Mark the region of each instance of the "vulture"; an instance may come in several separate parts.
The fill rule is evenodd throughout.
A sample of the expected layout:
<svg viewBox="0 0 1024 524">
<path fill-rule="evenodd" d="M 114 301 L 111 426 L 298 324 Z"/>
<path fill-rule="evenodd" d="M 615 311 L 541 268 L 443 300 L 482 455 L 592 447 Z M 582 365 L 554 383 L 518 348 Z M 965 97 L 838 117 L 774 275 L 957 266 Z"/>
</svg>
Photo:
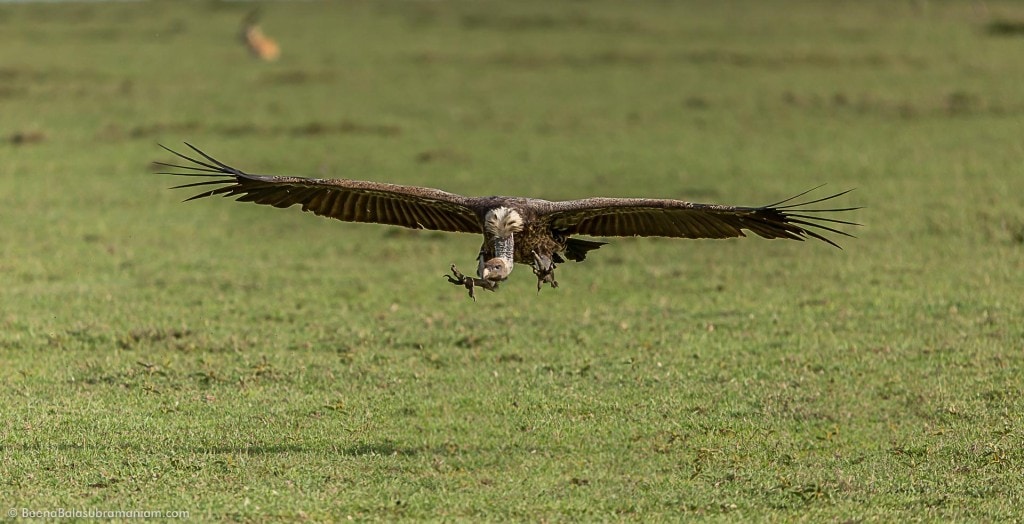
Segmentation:
<svg viewBox="0 0 1024 524">
<path fill-rule="evenodd" d="M 654 236 L 697 239 L 704 238 L 717 239 L 746 236 L 744 230 L 768 239 L 816 239 L 840 249 L 840 245 L 821 234 L 827 232 L 852 238 L 850 234 L 835 228 L 839 225 L 859 226 L 854 222 L 820 215 L 852 211 L 859 207 L 807 207 L 841 197 L 852 189 L 812 200 L 795 202 L 816 188 L 767 206 L 749 207 L 694 203 L 680 200 L 639 198 L 590 198 L 562 201 L 510 196 L 469 197 L 431 188 L 347 179 L 325 179 L 251 174 L 225 164 L 186 142 L 194 156 L 161 146 L 186 164 L 154 162 L 171 170 L 160 174 L 209 179 L 175 186 L 171 189 L 203 187 L 203 191 L 185 201 L 218 195 L 280 208 L 299 205 L 303 211 L 348 222 L 377 223 L 416 229 L 482 234 L 476 277 L 462 274 L 453 263 L 445 277 L 453 284 L 466 288 L 474 301 L 476 287 L 494 291 L 509 277 L 516 263 L 529 265 L 536 277 L 538 291 L 546 284 L 557 288 L 554 272 L 557 265 L 569 260 L 579 262 L 606 242 L 578 238 L 574 235 L 603 237 Z"/>
</svg>

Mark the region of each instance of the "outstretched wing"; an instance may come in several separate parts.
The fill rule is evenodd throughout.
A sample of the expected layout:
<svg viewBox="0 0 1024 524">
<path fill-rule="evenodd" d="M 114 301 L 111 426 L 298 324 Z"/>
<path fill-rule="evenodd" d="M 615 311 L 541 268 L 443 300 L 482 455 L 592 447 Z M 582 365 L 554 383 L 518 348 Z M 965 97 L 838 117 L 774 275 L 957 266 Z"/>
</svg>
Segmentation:
<svg viewBox="0 0 1024 524">
<path fill-rule="evenodd" d="M 824 241 L 836 247 L 841 247 L 815 230 L 851 237 L 853 236 L 826 224 L 860 225 L 853 222 L 820 216 L 821 213 L 835 213 L 855 210 L 859 207 L 816 209 L 806 206 L 834 199 L 846 194 L 849 190 L 811 201 L 787 204 L 809 193 L 813 189 L 777 203 L 760 207 L 743 207 L 692 203 L 678 200 L 626 198 L 598 198 L 553 202 L 548 217 L 553 228 L 571 234 L 598 236 L 659 236 L 683 238 L 724 238 L 744 236 L 745 229 L 765 238 L 780 238 L 803 240 L 808 237 Z"/>
<path fill-rule="evenodd" d="M 471 204 L 474 199 L 436 189 L 345 179 L 318 179 L 294 177 L 252 175 L 218 161 L 190 144 L 185 144 L 202 158 L 198 159 L 160 146 L 189 163 L 184 165 L 156 162 L 160 165 L 182 171 L 163 172 L 170 175 L 211 178 L 203 181 L 176 186 L 173 189 L 209 186 L 220 186 L 195 195 L 187 200 L 220 195 L 225 197 L 236 196 L 238 201 L 249 202 L 283 208 L 301 204 L 301 210 L 344 221 L 386 224 L 411 228 L 457 232 L 482 233 L 482 224 Z"/>
</svg>

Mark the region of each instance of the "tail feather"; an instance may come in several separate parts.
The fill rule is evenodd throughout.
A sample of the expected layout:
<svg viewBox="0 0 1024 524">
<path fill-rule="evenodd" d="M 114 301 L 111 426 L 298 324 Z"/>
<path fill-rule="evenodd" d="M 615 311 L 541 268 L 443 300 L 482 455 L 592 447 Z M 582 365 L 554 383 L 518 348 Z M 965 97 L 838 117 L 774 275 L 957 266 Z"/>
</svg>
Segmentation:
<svg viewBox="0 0 1024 524">
<path fill-rule="evenodd" d="M 608 243 L 606 242 L 593 241 L 574 238 L 569 238 L 566 242 L 565 256 L 570 260 L 578 262 L 583 261 L 589 251 L 597 249 Z"/>
</svg>

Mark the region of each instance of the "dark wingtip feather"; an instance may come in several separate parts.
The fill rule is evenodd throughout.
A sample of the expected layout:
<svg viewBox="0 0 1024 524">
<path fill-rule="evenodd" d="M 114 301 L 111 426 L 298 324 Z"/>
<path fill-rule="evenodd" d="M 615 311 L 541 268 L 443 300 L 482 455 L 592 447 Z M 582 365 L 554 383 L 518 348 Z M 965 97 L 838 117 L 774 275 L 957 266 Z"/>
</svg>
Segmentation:
<svg viewBox="0 0 1024 524">
<path fill-rule="evenodd" d="M 167 167 L 208 173 L 215 175 L 219 174 L 226 175 L 245 175 L 246 173 L 238 169 L 223 163 L 207 154 L 195 146 L 188 142 L 183 142 L 186 146 L 200 156 L 202 159 L 196 158 L 174 150 L 162 144 L 157 145 L 179 158 L 188 162 L 191 165 L 181 165 L 162 162 L 154 162 L 154 164 Z M 183 176 L 189 176 L 185 173 L 172 172 L 164 174 L 169 174 Z M 197 175 L 200 176 L 210 176 L 208 175 Z"/>
<path fill-rule="evenodd" d="M 799 235 L 823 241 L 834 247 L 842 249 L 839 244 L 819 233 L 807 228 L 813 228 L 851 238 L 857 238 L 853 235 L 825 224 L 837 224 L 858 227 L 863 225 L 856 222 L 834 218 L 805 214 L 809 213 L 832 213 L 847 212 L 862 209 L 861 206 L 824 209 L 807 209 L 806 206 L 832 200 L 845 195 L 854 190 L 853 188 L 820 198 L 800 202 L 790 203 L 824 186 L 823 184 L 773 204 L 761 208 L 762 210 L 780 213 L 783 222 L 797 228 Z"/>
<path fill-rule="evenodd" d="M 822 184 L 792 197 L 766 207 L 771 207 L 777 209 L 790 209 L 818 203 L 834 199 L 845 195 L 855 190 L 855 188 L 850 189 L 824 197 L 809 201 L 790 204 L 784 206 L 780 205 L 792 201 L 810 193 L 824 186 L 826 184 Z"/>
<path fill-rule="evenodd" d="M 217 160 L 212 157 L 188 142 L 184 142 L 184 144 L 210 162 L 220 168 L 221 172 L 233 174 L 243 174 L 242 171 L 227 165 Z M 194 162 L 205 165 L 201 162 L 193 161 Z"/>
<path fill-rule="evenodd" d="M 188 202 L 202 198 L 213 196 L 213 191 L 211 191 L 200 193 L 192 196 L 183 200 L 182 202 Z"/>
<path fill-rule="evenodd" d="M 831 218 L 816 216 L 810 216 L 799 214 L 787 214 L 787 216 L 793 218 L 799 218 L 812 221 L 819 221 L 855 226 L 861 226 L 864 224 L 850 221 Z M 800 210 L 802 214 L 805 210 Z M 851 208 L 854 209 L 861 209 L 859 208 Z"/>
<path fill-rule="evenodd" d="M 807 235 L 811 237 L 825 242 L 838 249 L 843 250 L 842 246 L 828 238 L 824 236 L 811 231 L 805 231 Z M 851 234 L 846 236 L 852 236 Z"/>
<path fill-rule="evenodd" d="M 189 188 L 210 185 L 218 185 L 229 184 L 233 182 L 232 180 L 222 180 L 216 180 L 206 181 L 184 184 L 179 185 L 171 187 L 170 189 L 176 189 Z"/>
<path fill-rule="evenodd" d="M 219 170 L 215 170 L 203 167 L 191 166 L 187 166 L 156 161 L 151 163 L 156 166 L 166 167 L 174 169 L 182 169 L 187 170 L 198 171 L 201 173 L 162 172 L 164 171 L 157 172 L 157 174 L 162 174 L 184 176 L 201 176 L 199 177 L 218 176 L 221 174 Z"/>
<path fill-rule="evenodd" d="M 172 149 L 162 144 L 157 145 L 185 162 L 181 164 L 166 162 L 153 162 L 154 165 L 170 168 L 172 170 L 157 172 L 161 174 L 186 177 L 214 178 L 214 179 L 174 186 L 170 189 L 188 188 L 211 185 L 219 185 L 223 187 L 200 193 L 185 200 L 189 201 L 197 199 L 230 192 L 233 184 L 237 184 L 240 176 L 246 176 L 244 172 L 220 162 L 188 142 L 183 142 L 187 147 L 196 153 L 199 157 L 194 157 Z"/>
<path fill-rule="evenodd" d="M 795 195 L 775 203 L 764 206 L 762 207 L 768 208 L 772 208 L 781 209 L 781 204 L 792 201 L 799 198 L 820 188 L 825 186 L 827 184 L 821 184 L 819 185 Z M 786 207 L 792 207 L 790 206 L 783 206 Z M 794 205 L 800 205 L 799 203 Z"/>
<path fill-rule="evenodd" d="M 855 236 L 849 233 L 821 224 L 804 220 L 789 220 L 788 222 L 792 224 L 796 224 L 809 227 L 813 227 L 819 229 L 833 233 L 845 236 L 852 238 L 856 238 Z"/>
</svg>

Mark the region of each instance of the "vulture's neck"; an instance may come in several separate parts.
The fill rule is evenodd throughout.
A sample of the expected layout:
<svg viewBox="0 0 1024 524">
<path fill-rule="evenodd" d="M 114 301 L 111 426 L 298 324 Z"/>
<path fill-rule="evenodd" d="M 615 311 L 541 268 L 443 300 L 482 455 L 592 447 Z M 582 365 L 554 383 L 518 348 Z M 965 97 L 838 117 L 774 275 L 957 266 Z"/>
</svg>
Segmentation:
<svg viewBox="0 0 1024 524">
<path fill-rule="evenodd" d="M 501 238 L 495 237 L 494 241 L 495 257 L 500 258 L 504 261 L 508 270 L 508 274 L 512 272 L 514 261 L 514 242 L 513 235 L 511 234 L 506 238 Z"/>
</svg>

